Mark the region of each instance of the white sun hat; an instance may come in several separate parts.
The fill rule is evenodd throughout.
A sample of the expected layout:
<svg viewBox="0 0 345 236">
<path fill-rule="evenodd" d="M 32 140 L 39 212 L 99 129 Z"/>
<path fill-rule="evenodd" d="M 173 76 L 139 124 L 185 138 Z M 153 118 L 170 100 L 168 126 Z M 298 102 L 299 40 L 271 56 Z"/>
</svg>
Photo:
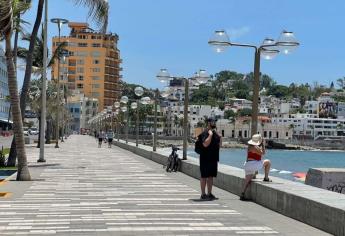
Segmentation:
<svg viewBox="0 0 345 236">
<path fill-rule="evenodd" d="M 262 139 L 261 134 L 254 134 L 252 137 L 252 139 L 248 141 L 248 142 L 249 145 L 253 145 L 257 146 L 261 144 L 262 143 Z"/>
</svg>

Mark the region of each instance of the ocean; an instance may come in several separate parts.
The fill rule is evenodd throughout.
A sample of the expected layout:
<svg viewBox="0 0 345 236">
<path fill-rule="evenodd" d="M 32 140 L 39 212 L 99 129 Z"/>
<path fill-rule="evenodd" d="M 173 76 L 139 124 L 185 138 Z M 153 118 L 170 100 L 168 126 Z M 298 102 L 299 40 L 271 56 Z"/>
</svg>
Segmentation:
<svg viewBox="0 0 345 236">
<path fill-rule="evenodd" d="M 268 149 L 264 159 L 270 159 L 272 164 L 271 169 L 271 175 L 295 181 L 300 181 L 300 179 L 294 177 L 293 174 L 297 172 L 307 173 L 308 169 L 314 167 L 320 167 L 327 168 L 325 167 L 335 168 L 345 168 L 345 152 L 339 151 L 302 151 L 280 150 L 270 150 Z M 220 163 L 240 168 L 243 168 L 243 164 L 246 158 L 246 149 L 220 149 Z M 188 155 L 195 157 L 199 157 L 193 150 L 189 150 Z"/>
</svg>

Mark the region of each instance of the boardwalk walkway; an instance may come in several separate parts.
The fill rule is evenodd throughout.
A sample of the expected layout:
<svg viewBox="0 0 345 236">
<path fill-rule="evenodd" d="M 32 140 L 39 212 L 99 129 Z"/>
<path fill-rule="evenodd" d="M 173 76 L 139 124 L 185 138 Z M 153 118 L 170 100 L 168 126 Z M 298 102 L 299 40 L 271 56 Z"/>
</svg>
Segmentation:
<svg viewBox="0 0 345 236">
<path fill-rule="evenodd" d="M 238 197 L 222 190 L 215 188 L 214 193 L 220 199 L 213 201 L 199 201 L 199 181 L 180 173 L 166 173 L 162 166 L 123 150 L 117 147 L 109 148 L 105 145 L 101 148 L 97 148 L 96 142 L 92 137 L 75 135 L 68 138 L 67 142 L 61 144 L 60 149 L 54 149 L 53 145 L 46 148 L 47 165 L 30 168 L 34 181 L 26 182 L 9 181 L 0 186 L 0 191 L 8 191 L 13 193 L 11 197 L 0 199 L 0 235 L 152 235 L 238 235 L 259 235 L 263 234 L 284 235 L 328 235 L 323 232 L 304 224 L 276 213 L 250 202 L 240 202 Z M 27 149 L 30 162 L 35 163 L 38 157 L 38 149 L 32 147 Z"/>
</svg>

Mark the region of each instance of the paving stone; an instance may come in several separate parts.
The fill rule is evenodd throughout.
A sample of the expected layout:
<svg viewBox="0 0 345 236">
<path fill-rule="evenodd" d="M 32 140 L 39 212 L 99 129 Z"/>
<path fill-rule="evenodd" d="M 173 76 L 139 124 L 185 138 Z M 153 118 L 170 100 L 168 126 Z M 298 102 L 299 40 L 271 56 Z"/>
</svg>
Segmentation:
<svg viewBox="0 0 345 236">
<path fill-rule="evenodd" d="M 251 217 L 250 212 L 257 205 L 250 203 L 245 205 L 232 195 L 215 188 L 215 194 L 221 199 L 216 201 L 199 201 L 199 181 L 178 173 L 167 173 L 158 165 L 117 147 L 109 148 L 105 145 L 101 148 L 97 148 L 97 144 L 94 139 L 88 136 L 73 135 L 61 144 L 59 149 L 45 148 L 47 163 L 53 162 L 54 165 L 37 166 L 29 169 L 37 179 L 42 180 L 24 183 L 22 188 L 18 187 L 18 182 L 11 182 L 9 189 L 16 193 L 12 198 L 0 200 L 0 235 L 4 235 L 17 233 L 25 235 L 152 235 L 205 235 L 266 234 L 285 234 L 284 228 L 277 224 L 263 223 L 260 218 Z M 35 163 L 38 157 L 38 149 L 27 148 L 29 163 Z M 296 223 L 300 227 L 305 229 L 311 235 L 327 235 L 322 232 L 300 223 Z M 296 222 L 267 210 L 264 214 L 277 217 L 277 222 L 281 219 L 292 224 Z M 242 208 L 231 206 L 238 203 Z"/>
</svg>

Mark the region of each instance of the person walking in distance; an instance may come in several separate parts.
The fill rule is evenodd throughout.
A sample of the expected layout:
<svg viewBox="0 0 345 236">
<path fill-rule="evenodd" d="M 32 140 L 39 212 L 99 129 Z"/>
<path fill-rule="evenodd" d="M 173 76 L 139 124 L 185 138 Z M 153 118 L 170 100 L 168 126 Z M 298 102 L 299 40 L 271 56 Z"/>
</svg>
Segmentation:
<svg viewBox="0 0 345 236">
<path fill-rule="evenodd" d="M 102 143 L 104 138 L 105 138 L 104 131 L 100 131 L 99 133 L 98 140 L 98 148 L 101 148 Z"/>
<path fill-rule="evenodd" d="M 240 200 L 247 200 L 245 197 L 245 193 L 253 178 L 256 174 L 258 170 L 264 168 L 265 174 L 263 181 L 267 182 L 271 181 L 268 176 L 271 165 L 271 164 L 270 160 L 266 159 L 267 160 L 262 160 L 262 156 L 266 153 L 264 140 L 261 136 L 260 134 L 253 134 L 252 139 L 248 141 L 247 158 L 245 164 L 244 162 L 245 178 L 245 182 L 243 188 L 243 190 L 240 197 Z"/>
<path fill-rule="evenodd" d="M 201 195 L 200 200 L 213 200 L 217 199 L 212 193 L 213 182 L 213 178 L 217 177 L 219 157 L 219 150 L 222 144 L 221 136 L 217 133 L 216 128 L 216 120 L 210 117 L 207 121 L 207 128 L 204 132 L 200 134 L 198 138 L 200 138 L 203 147 L 200 156 L 200 166 L 201 180 L 200 178 Z M 206 185 L 207 187 L 207 195 L 206 192 Z"/>
<path fill-rule="evenodd" d="M 107 135 L 108 148 L 111 148 L 113 140 L 113 135 L 114 137 L 112 130 L 111 130 L 107 132 L 106 137 Z"/>
</svg>

